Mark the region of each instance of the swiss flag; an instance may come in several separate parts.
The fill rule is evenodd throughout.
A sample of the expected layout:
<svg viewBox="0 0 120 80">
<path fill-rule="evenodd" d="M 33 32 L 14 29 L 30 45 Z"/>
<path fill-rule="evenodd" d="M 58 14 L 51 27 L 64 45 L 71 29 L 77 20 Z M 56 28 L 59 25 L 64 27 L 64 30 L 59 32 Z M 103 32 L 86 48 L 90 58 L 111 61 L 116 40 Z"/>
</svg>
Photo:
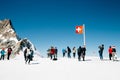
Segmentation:
<svg viewBox="0 0 120 80">
<path fill-rule="evenodd" d="M 83 26 L 76 26 L 76 33 L 79 34 L 83 34 Z"/>
</svg>

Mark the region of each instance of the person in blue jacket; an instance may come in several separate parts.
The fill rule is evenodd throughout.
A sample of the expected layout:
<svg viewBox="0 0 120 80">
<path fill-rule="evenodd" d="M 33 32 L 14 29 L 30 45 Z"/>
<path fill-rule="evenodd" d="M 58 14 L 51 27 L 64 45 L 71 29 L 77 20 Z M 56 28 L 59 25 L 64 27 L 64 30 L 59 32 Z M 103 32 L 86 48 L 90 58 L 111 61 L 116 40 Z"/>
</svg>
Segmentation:
<svg viewBox="0 0 120 80">
<path fill-rule="evenodd" d="M 103 55 L 104 45 L 102 43 L 102 46 L 97 47 L 99 48 L 99 52 L 98 50 L 99 54 L 100 60 L 103 60 Z"/>
<path fill-rule="evenodd" d="M 63 57 L 65 57 L 66 51 L 67 53 L 66 49 L 62 49 Z"/>
<path fill-rule="evenodd" d="M 5 49 L 3 48 L 0 53 L 1 53 L 1 57 L 0 60 L 3 59 L 4 60 L 5 53 Z"/>
</svg>

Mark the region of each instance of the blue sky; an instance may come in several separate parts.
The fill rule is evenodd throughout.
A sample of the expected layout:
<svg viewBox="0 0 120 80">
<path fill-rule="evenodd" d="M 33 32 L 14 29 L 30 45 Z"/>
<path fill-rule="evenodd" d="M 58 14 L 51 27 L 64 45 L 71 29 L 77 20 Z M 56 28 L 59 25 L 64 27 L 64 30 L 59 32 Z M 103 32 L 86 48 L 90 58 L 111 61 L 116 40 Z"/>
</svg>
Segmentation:
<svg viewBox="0 0 120 80">
<path fill-rule="evenodd" d="M 51 46 L 56 46 L 59 50 L 59 55 L 61 55 L 61 49 L 70 46 L 70 48 L 73 48 L 74 46 L 78 47 L 79 45 L 83 46 L 83 35 L 79 35 L 75 33 L 75 26 L 85 24 L 86 28 L 86 38 L 87 54 L 88 56 L 93 55 L 98 55 L 98 46 L 102 44 L 106 45 L 105 46 L 104 55 L 107 56 L 108 54 L 107 50 L 110 45 L 114 45 L 116 46 L 118 55 L 120 55 L 120 44 L 119 46 L 120 40 L 119 36 L 120 32 L 120 4 L 119 6 L 120 2 L 119 0 L 18 0 L 1 0 L 0 3 L 0 19 L 2 20 L 6 18 L 11 19 L 14 27 L 18 35 L 22 38 L 26 38 L 26 37 L 31 40 L 31 41 L 41 53 L 44 56 L 46 56 L 46 50 Z M 95 52 L 95 54 L 92 53 Z"/>
</svg>

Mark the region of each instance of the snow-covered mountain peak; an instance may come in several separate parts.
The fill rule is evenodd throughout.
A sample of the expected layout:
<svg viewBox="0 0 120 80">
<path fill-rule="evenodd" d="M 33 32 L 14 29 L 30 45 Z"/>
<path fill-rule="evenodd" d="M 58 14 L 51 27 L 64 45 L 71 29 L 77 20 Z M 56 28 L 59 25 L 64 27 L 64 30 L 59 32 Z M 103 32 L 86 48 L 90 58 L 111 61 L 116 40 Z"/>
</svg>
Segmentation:
<svg viewBox="0 0 120 80">
<path fill-rule="evenodd" d="M 20 39 L 20 36 L 19 38 L 13 26 L 12 27 L 12 23 L 11 20 L 7 19 L 4 20 L 0 20 L 0 49 L 5 48 L 6 50 L 9 46 L 10 47 L 13 49 L 13 53 L 16 54 L 20 53 L 21 49 L 23 52 L 23 48 L 26 47 L 29 49 L 34 49 L 32 50 L 36 51 L 36 49 L 34 45 L 33 46 L 32 42 L 29 42 L 31 41 L 26 38 L 24 39 Z"/>
</svg>

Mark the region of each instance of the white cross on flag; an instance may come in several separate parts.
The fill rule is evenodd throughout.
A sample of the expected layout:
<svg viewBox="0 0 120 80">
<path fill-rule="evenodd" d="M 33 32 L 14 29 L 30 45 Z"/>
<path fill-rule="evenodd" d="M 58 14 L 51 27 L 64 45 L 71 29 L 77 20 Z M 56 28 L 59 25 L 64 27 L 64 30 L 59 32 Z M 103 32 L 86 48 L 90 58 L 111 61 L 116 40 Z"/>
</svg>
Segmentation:
<svg viewBox="0 0 120 80">
<path fill-rule="evenodd" d="M 83 26 L 76 26 L 76 33 L 79 34 L 83 34 Z"/>
</svg>

